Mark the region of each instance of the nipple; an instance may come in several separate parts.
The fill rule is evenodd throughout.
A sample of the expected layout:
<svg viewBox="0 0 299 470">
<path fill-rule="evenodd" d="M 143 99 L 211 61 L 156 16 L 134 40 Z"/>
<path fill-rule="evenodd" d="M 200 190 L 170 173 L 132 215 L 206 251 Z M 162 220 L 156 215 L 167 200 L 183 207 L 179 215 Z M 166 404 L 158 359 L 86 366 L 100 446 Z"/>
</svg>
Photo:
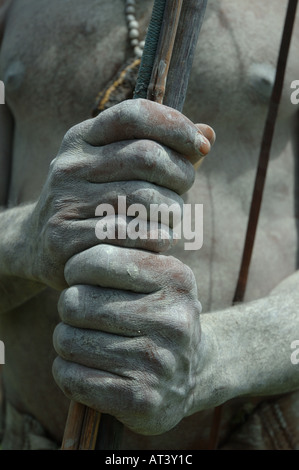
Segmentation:
<svg viewBox="0 0 299 470">
<path fill-rule="evenodd" d="M 17 91 L 21 86 L 24 80 L 25 72 L 25 68 L 22 62 L 20 61 L 15 61 L 9 65 L 4 75 L 4 81 L 6 89 L 11 92 Z"/>
<path fill-rule="evenodd" d="M 249 71 L 249 84 L 252 90 L 254 90 L 258 97 L 264 102 L 268 101 L 271 96 L 272 91 L 275 79 L 276 70 L 271 64 L 267 63 L 255 63 L 250 66 Z"/>
</svg>

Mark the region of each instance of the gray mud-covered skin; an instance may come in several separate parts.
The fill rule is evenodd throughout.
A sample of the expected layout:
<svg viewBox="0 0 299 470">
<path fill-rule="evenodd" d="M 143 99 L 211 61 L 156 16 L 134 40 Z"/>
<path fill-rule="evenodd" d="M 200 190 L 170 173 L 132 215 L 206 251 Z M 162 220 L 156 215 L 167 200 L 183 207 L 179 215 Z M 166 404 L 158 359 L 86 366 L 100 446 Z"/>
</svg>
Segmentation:
<svg viewBox="0 0 299 470">
<path fill-rule="evenodd" d="M 287 2 L 279 0 L 258 1 L 210 0 L 196 53 L 183 115 L 154 103 L 131 100 L 90 119 L 96 98 L 131 55 L 122 0 L 105 1 L 13 0 L 6 16 L 5 1 L 0 2 L 1 29 L 0 78 L 5 84 L 6 106 L 0 106 L 0 194 L 1 198 L 0 275 L 0 338 L 5 344 L 6 362 L 3 372 L 6 399 L 19 411 L 37 418 L 52 439 L 61 443 L 70 397 L 117 417 L 125 425 L 121 449 L 206 449 L 214 405 L 226 403 L 220 439 L 226 438 L 243 405 L 254 396 L 254 404 L 268 396 L 295 390 L 299 387 L 298 368 L 290 361 L 292 341 L 299 340 L 298 297 L 298 276 L 296 270 L 297 233 L 294 213 L 296 188 L 295 183 L 296 106 L 291 103 L 291 81 L 298 79 L 299 24 L 297 19 L 274 140 L 259 227 L 244 305 L 231 307 L 240 262 L 259 149 L 270 96 Z M 184 250 L 184 239 L 172 247 L 173 241 L 101 243 L 95 236 L 95 209 L 102 202 L 116 206 L 118 195 L 127 196 L 129 203 L 204 204 L 203 247 L 197 252 Z M 145 33 L 153 1 L 139 1 L 136 15 Z M 196 173 L 191 164 L 207 155 Z"/>
</svg>

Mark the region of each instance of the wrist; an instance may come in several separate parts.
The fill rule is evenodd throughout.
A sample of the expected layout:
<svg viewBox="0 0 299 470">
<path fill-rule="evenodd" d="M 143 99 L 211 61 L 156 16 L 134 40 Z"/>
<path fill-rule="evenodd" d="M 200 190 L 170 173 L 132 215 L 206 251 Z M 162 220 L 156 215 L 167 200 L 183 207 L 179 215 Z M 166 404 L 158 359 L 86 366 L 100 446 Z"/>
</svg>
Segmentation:
<svg viewBox="0 0 299 470">
<path fill-rule="evenodd" d="M 200 411 L 216 407 L 232 398 L 233 383 L 234 383 L 233 371 L 228 369 L 223 346 L 219 340 L 219 332 L 217 326 L 217 322 L 212 314 L 203 314 L 201 317 L 201 330 L 202 328 L 201 342 L 199 348 L 199 354 L 200 358 L 196 375 L 193 389 L 190 394 L 189 407 L 187 416 Z"/>
<path fill-rule="evenodd" d="M 33 243 L 36 237 L 32 222 L 32 216 L 35 205 L 34 203 L 6 210 L 0 214 L 1 219 L 0 240 L 0 257 L 1 261 L 0 280 L 3 291 L 7 287 L 10 291 L 9 284 L 13 282 L 22 280 L 23 284 L 28 286 L 36 284 L 37 290 L 40 290 L 43 285 L 40 280 L 34 277 L 32 271 L 32 267 L 35 262 L 34 257 L 36 256 L 34 252 Z"/>
<path fill-rule="evenodd" d="M 0 251 L 1 265 L 1 278 L 20 278 L 29 279 L 31 278 L 30 267 L 31 237 L 33 236 L 30 232 L 30 219 L 34 205 L 30 204 L 31 205 L 22 206 L 7 210 L 1 213 L 1 224 L 3 228 L 0 233 L 1 237 Z"/>
<path fill-rule="evenodd" d="M 0 258 L 1 262 L 0 267 L 0 290 L 1 302 L 0 313 L 8 311 L 22 304 L 44 289 L 45 285 L 32 277 L 31 270 L 33 260 L 31 244 L 31 240 L 34 235 L 30 228 L 31 214 L 35 204 L 18 207 L 4 211 L 0 215 L 1 220 L 0 239 Z"/>
<path fill-rule="evenodd" d="M 298 389 L 298 374 L 294 374 L 294 367 L 290 359 L 290 347 L 291 339 L 296 337 L 299 323 L 298 318 L 298 277 L 296 273 L 290 281 L 285 283 L 282 295 L 280 289 L 278 294 L 235 306 L 219 312 L 202 315 L 203 344 L 201 353 L 205 361 L 198 373 L 196 393 L 197 411 L 221 404 L 229 400 L 239 397 L 251 397 L 275 395 Z"/>
</svg>

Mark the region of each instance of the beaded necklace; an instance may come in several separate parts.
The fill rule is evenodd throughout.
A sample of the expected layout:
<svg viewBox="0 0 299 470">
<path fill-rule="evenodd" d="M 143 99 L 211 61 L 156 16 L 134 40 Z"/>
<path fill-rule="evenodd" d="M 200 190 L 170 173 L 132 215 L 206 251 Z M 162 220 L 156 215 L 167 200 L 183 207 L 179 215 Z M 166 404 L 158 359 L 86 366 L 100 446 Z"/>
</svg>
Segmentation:
<svg viewBox="0 0 299 470">
<path fill-rule="evenodd" d="M 98 95 L 95 102 L 95 105 L 92 111 L 92 116 L 96 117 L 99 113 L 124 100 L 132 98 L 136 83 L 137 77 L 145 42 L 144 40 L 140 41 L 140 36 L 139 23 L 136 18 L 136 0 L 125 0 L 125 14 L 129 40 L 133 50 L 134 56 L 127 61 L 107 85 Z"/>
<path fill-rule="evenodd" d="M 125 8 L 126 18 L 128 30 L 128 34 L 132 48 L 133 48 L 135 56 L 139 58 L 142 56 L 145 42 L 144 40 L 140 41 L 139 23 L 136 18 L 135 14 L 136 14 L 136 0 L 125 0 Z"/>
</svg>

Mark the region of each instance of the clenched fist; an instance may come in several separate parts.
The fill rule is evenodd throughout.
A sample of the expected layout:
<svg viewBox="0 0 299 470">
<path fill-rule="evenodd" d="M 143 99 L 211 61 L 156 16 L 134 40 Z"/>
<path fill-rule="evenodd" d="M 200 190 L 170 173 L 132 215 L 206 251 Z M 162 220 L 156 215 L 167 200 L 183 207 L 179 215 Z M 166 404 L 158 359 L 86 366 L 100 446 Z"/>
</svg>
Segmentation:
<svg viewBox="0 0 299 470">
<path fill-rule="evenodd" d="M 175 258 L 161 254 L 172 242 L 158 237 L 139 239 L 96 240 L 95 228 L 101 218 L 95 216 L 95 208 L 100 204 L 109 204 L 117 210 L 118 196 L 125 196 L 129 204 L 141 203 L 148 211 L 151 204 L 182 205 L 181 195 L 190 188 L 194 180 L 194 164 L 208 153 L 215 137 L 210 127 L 195 125 L 180 113 L 167 107 L 144 100 L 132 100 L 111 108 L 96 118 L 74 127 L 65 137 L 58 157 L 54 160 L 45 190 L 36 208 L 37 219 L 40 225 L 40 236 L 35 250 L 44 261 L 36 266 L 45 266 L 39 274 L 52 286 L 59 288 L 69 286 L 61 294 L 59 308 L 62 322 L 55 329 L 54 344 L 58 356 L 53 365 L 54 377 L 66 395 L 72 399 L 114 416 L 133 431 L 145 434 L 158 434 L 168 431 L 184 417 L 194 412 L 194 389 L 198 386 L 197 378 L 202 367 L 200 313 L 201 307 L 197 297 L 196 283 L 192 271 Z"/>
<path fill-rule="evenodd" d="M 193 411 L 193 398 L 200 369 L 202 368 L 200 314 L 201 306 L 197 298 L 196 284 L 192 271 L 182 263 L 173 257 L 145 251 L 114 246 L 106 244 L 94 247 L 73 257 L 66 265 L 65 276 L 70 287 L 61 294 L 59 308 L 62 321 L 56 328 L 54 335 L 54 346 L 59 356 L 55 361 L 53 367 L 54 376 L 58 384 L 69 398 L 83 403 L 104 413 L 112 414 L 133 431 L 144 434 L 160 434 L 172 428 L 184 417 Z"/>
<path fill-rule="evenodd" d="M 106 203 L 116 207 L 118 196 L 125 196 L 129 204 L 140 203 L 147 207 L 151 204 L 182 204 L 181 195 L 190 188 L 194 180 L 194 171 L 193 164 L 209 152 L 211 143 L 214 139 L 214 132 L 207 126 L 196 126 L 180 113 L 170 108 L 145 100 L 130 100 L 109 109 L 94 119 L 89 120 L 75 126 L 66 134 L 57 157 L 52 161 L 47 180 L 27 225 L 30 256 L 30 272 L 27 277 L 59 290 L 65 289 L 64 269 L 66 262 L 74 255 L 100 243 L 95 234 L 95 227 L 100 218 L 95 216 L 96 206 Z M 116 240 L 112 243 L 124 246 L 132 246 L 158 252 L 164 251 L 173 243 L 157 239 L 141 240 Z"/>
</svg>

